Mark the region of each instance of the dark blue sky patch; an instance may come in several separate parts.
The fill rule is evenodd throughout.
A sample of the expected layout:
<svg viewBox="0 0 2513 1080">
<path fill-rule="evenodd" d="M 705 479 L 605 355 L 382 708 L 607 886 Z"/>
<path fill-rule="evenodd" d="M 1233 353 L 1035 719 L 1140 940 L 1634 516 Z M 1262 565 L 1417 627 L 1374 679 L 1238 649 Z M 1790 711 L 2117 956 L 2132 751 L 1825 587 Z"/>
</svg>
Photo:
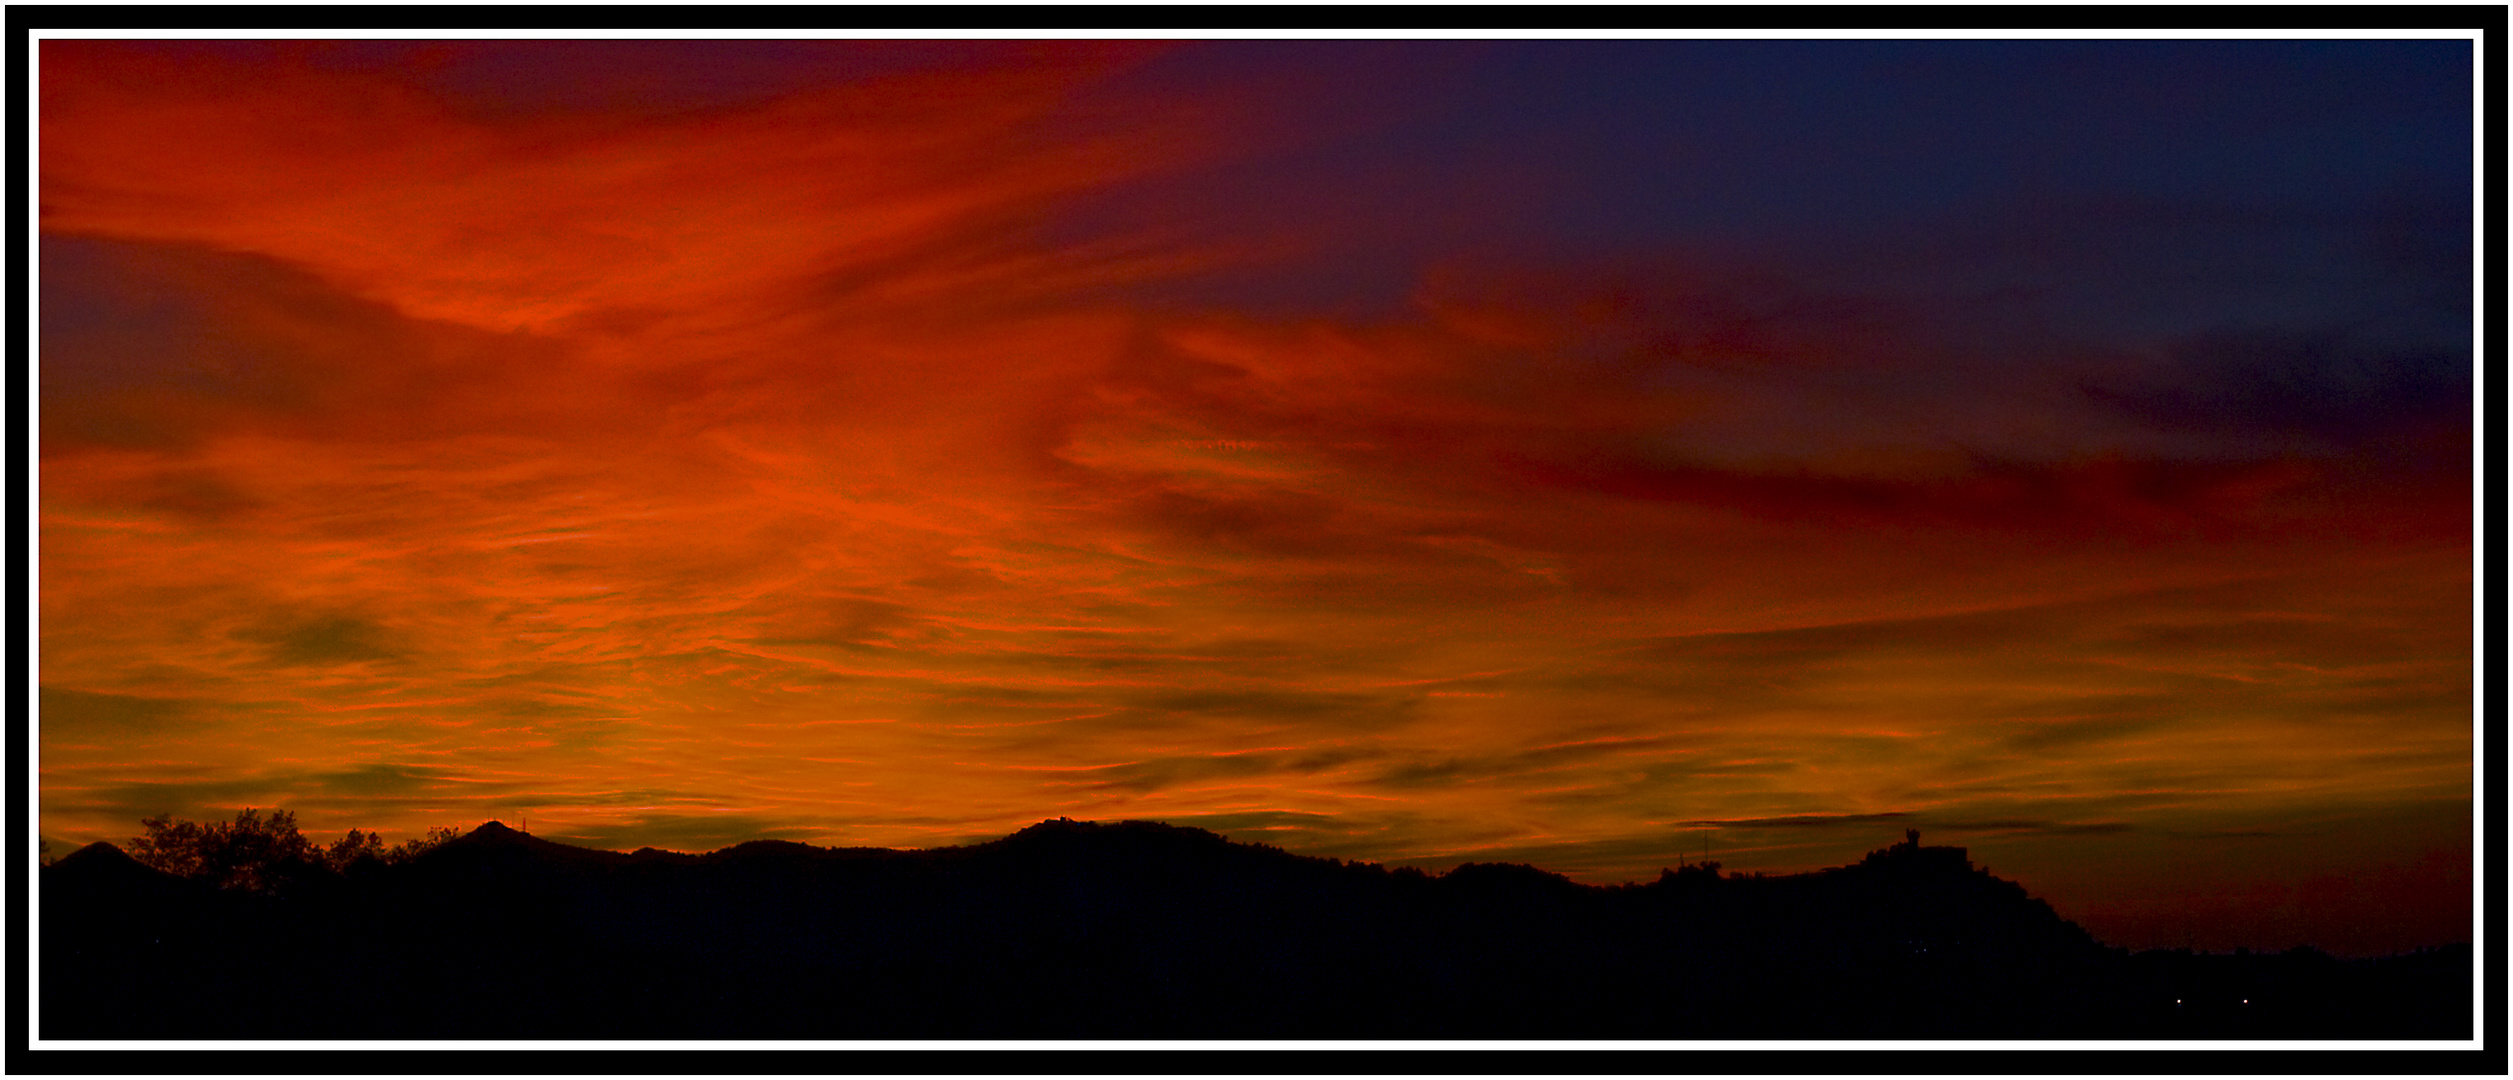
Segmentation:
<svg viewBox="0 0 2513 1080">
<path fill-rule="evenodd" d="M 2409 429 L 2466 424 L 2473 377 L 2467 353 L 2434 346 L 2390 345 L 2341 332 L 2252 331 L 2219 333 L 2185 340 L 2172 347 L 2166 364 L 2142 384 L 2117 388 L 2088 384 L 2084 392 L 2146 423 L 2171 430 L 2304 437 L 2329 448 L 2350 448 Z"/>
</svg>

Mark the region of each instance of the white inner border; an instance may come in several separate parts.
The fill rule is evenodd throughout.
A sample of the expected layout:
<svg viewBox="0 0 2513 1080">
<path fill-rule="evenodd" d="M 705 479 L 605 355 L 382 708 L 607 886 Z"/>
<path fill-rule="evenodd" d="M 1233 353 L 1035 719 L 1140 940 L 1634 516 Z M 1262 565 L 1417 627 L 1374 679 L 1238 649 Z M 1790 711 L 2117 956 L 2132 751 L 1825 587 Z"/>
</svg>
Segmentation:
<svg viewBox="0 0 2513 1080">
<path fill-rule="evenodd" d="M 2473 1039 L 2468 1041 L 1685 1041 L 1661 1040 L 1570 1041 L 860 1041 L 642 1041 L 628 1042 L 502 1041 L 48 1041 L 40 1038 L 40 998 L 28 996 L 30 1049 L 638 1049 L 1321 1049 L 1842 1049 L 1846 1050 L 2029 1049 L 2353 1049 L 2462 1050 L 2482 1048 L 2487 1016 L 2485 754 L 2483 671 L 2490 650 L 2483 608 L 2488 588 L 2484 558 L 2492 540 L 2484 512 L 2490 462 L 2486 458 L 2487 346 L 2485 324 L 2489 224 L 2485 212 L 2488 119 L 2485 56 L 2477 29 L 2463 30 L 1948 30 L 1923 34 L 1890 30 L 1687 30 L 1666 38 L 1697 40 L 2470 40 L 2473 54 L 2473 344 L 2473 630 L 2472 741 Z M 1632 32 L 1587 30 L 1329 31 L 1300 29 L 1224 32 L 1197 30 L 854 31 L 844 35 L 756 29 L 665 31 L 604 29 L 248 30 L 30 29 L 26 220 L 40 221 L 40 46 L 44 40 L 784 40 L 832 38 L 895 40 L 1623 40 L 1657 36 Z M 28 706 L 29 818 L 40 834 L 40 710 L 39 695 Z M 25 541 L 31 567 L 40 567 L 40 464 L 29 478 L 29 529 Z M 29 845 L 7 873 L 24 875 L 31 919 L 40 921 L 40 898 L 32 885 L 41 856 Z M 29 292 L 39 290 L 40 228 L 30 228 L 26 260 Z M 40 365 L 30 363 L 20 392 L 30 421 L 38 398 Z M 26 626 L 40 627 L 40 572 L 31 575 Z M 30 681 L 40 682 L 40 633 L 26 635 Z M 29 304 L 27 352 L 39 341 L 39 305 Z M 27 461 L 39 464 L 38 424 L 27 426 Z M 30 979 L 41 958 L 36 934 L 28 933 Z"/>
</svg>

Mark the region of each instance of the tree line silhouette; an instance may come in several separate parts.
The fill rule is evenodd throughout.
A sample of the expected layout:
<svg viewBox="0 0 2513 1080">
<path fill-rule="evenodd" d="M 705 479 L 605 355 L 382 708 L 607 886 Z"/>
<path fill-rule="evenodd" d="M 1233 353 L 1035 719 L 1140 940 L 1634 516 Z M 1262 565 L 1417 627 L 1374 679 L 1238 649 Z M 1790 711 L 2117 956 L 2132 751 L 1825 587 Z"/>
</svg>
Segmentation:
<svg viewBox="0 0 2513 1080">
<path fill-rule="evenodd" d="M 705 854 L 597 851 L 544 841 L 491 822 L 457 838 L 445 830 L 389 850 L 362 833 L 320 849 L 297 834 L 292 815 L 247 813 L 216 827 L 152 818 L 132 851 L 92 844 L 42 871 L 39 980 L 45 1038 L 1372 1038 L 2467 1038 L 2470 1028 L 2470 952 L 2463 946 L 2374 961 L 2344 961 L 2309 950 L 2232 957 L 2109 949 L 2017 886 L 1913 835 L 1850 865 L 1805 874 L 1741 875 L 1707 863 L 1672 867 L 1649 883 L 1590 887 L 1524 864 L 1466 863 L 1443 874 L 1305 856 L 1161 823 L 1046 821 L 990 843 L 917 851 L 834 849 L 760 840 Z"/>
<path fill-rule="evenodd" d="M 247 806 L 230 822 L 199 823 L 164 815 L 142 819 L 143 835 L 133 838 L 127 853 L 142 865 L 179 877 L 232 889 L 268 893 L 310 873 L 345 874 L 363 860 L 386 865 L 402 863 L 455 839 L 460 833 L 454 827 L 439 827 L 387 849 L 378 834 L 353 828 L 328 847 L 320 847 L 301 834 L 292 811 L 274 810 L 267 814 Z"/>
</svg>

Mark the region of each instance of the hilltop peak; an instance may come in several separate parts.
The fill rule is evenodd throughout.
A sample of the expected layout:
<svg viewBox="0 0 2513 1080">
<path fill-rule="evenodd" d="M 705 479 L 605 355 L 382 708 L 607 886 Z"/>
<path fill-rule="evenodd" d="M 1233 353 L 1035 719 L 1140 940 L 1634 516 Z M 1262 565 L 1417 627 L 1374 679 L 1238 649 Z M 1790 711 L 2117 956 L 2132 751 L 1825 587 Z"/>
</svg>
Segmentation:
<svg viewBox="0 0 2513 1080">
<path fill-rule="evenodd" d="M 1126 820 L 1111 822 L 1059 818 L 1045 820 L 1018 830 L 1005 839 L 1058 835 L 1090 835 L 1102 837 L 1160 837 L 1206 839 L 1224 841 L 1224 837 L 1205 829 L 1144 820 Z"/>
<path fill-rule="evenodd" d="M 115 844 L 104 841 L 95 841 L 54 862 L 55 866 L 123 865 L 140 866 L 137 860 Z"/>
<path fill-rule="evenodd" d="M 200 889 L 198 885 L 146 865 L 115 844 L 98 840 L 56 861 L 46 868 L 45 880 L 73 890 L 113 892 L 162 896 Z"/>
<path fill-rule="evenodd" d="M 506 825 L 494 819 L 481 824 L 457 840 L 474 845 L 489 844 L 505 846 L 518 846 L 535 850 L 560 850 L 611 855 L 616 853 L 583 848 L 553 842 Z"/>
</svg>

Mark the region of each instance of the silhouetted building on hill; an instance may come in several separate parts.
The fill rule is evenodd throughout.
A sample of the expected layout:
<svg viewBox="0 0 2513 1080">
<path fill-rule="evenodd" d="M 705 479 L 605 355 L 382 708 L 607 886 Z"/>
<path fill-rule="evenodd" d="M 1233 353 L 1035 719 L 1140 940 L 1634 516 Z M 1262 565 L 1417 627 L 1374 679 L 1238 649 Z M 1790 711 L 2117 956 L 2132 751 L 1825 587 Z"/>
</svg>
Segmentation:
<svg viewBox="0 0 2513 1080">
<path fill-rule="evenodd" d="M 1888 867 L 1906 870 L 1965 873 L 1973 870 L 1966 848 L 1941 846 L 1924 847 L 1919 844 L 1919 832 L 1915 829 L 1906 829 L 1904 842 L 1867 853 L 1860 865 Z"/>
</svg>

